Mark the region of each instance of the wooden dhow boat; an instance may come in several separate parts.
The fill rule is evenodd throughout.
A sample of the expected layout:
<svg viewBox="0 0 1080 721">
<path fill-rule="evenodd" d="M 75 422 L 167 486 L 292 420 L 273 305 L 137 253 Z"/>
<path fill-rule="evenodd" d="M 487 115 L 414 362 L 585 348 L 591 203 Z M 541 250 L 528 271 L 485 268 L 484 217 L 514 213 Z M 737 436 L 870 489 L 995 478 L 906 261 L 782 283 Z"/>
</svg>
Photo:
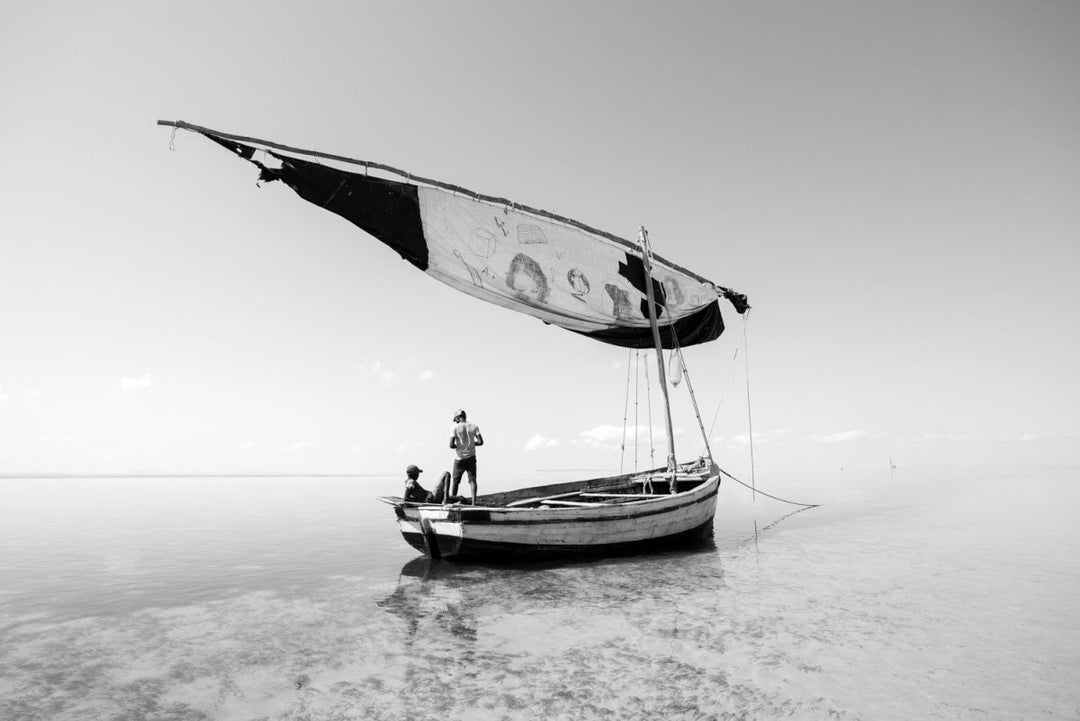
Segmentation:
<svg viewBox="0 0 1080 721">
<path fill-rule="evenodd" d="M 648 472 L 562 483 L 478 496 L 476 506 L 413 503 L 398 497 L 379 498 L 394 507 L 400 531 L 408 543 L 432 558 L 510 558 L 528 556 L 609 555 L 651 551 L 692 542 L 711 532 L 721 471 L 706 459 L 677 467 L 673 475 L 665 467 Z M 672 477 L 677 490 L 672 492 Z"/>
<path fill-rule="evenodd" d="M 724 298 L 742 315 L 749 307 L 745 296 L 652 253 L 646 229 L 640 227 L 637 244 L 566 217 L 416 175 L 388 166 L 218 131 L 180 121 L 162 121 L 158 124 L 199 133 L 260 168 L 260 182 L 282 181 L 307 201 L 341 216 L 396 251 L 419 270 L 464 293 L 604 343 L 626 348 L 655 348 L 669 452 L 666 465 L 650 471 L 480 495 L 475 505 L 418 503 L 391 496 L 378 499 L 392 506 L 405 541 L 432 558 L 513 557 L 542 555 L 605 554 L 647 551 L 697 539 L 711 532 L 721 471 L 714 461 L 680 349 L 716 340 L 725 329 L 718 302 Z M 685 379 L 704 441 L 705 455 L 688 463 L 676 462 L 664 356 L 666 350 L 680 380 Z M 338 166 L 360 167 L 360 173 Z"/>
</svg>

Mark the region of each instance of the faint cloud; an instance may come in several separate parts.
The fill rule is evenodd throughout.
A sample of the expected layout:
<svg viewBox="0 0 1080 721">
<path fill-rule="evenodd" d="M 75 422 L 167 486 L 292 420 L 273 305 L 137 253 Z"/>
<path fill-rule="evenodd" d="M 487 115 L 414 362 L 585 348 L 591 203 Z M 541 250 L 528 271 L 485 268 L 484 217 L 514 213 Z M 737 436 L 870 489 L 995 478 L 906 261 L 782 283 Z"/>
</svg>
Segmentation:
<svg viewBox="0 0 1080 721">
<path fill-rule="evenodd" d="M 355 366 L 363 373 L 372 375 L 377 378 L 386 386 L 397 378 L 397 373 L 389 369 L 380 361 L 369 362 L 364 361 Z"/>
<path fill-rule="evenodd" d="M 37 440 L 37 445 L 42 446 L 56 446 L 81 445 L 84 443 L 73 437 L 69 436 L 53 435 L 48 434 L 40 436 Z"/>
<path fill-rule="evenodd" d="M 249 441 L 243 442 L 235 444 L 235 448 L 243 450 L 247 450 L 254 447 L 254 443 Z"/>
<path fill-rule="evenodd" d="M 355 446 L 346 450 L 346 453 L 356 455 L 364 452 L 364 448 L 361 446 Z"/>
<path fill-rule="evenodd" d="M 4 391 L 3 385 L 0 385 L 0 402 L 7 402 L 10 398 L 9 394 Z"/>
<path fill-rule="evenodd" d="M 277 452 L 289 454 L 300 453 L 313 448 L 315 444 L 309 441 L 298 441 L 286 447 L 279 448 Z"/>
<path fill-rule="evenodd" d="M 814 434 L 808 437 L 809 440 L 816 443 L 831 444 L 851 442 L 861 440 L 869 436 L 866 431 L 859 429 L 854 429 L 845 431 L 823 434 Z"/>
<path fill-rule="evenodd" d="M 764 445 L 779 442 L 791 433 L 791 429 L 775 429 L 773 430 L 753 433 L 752 440 L 755 445 Z M 714 443 L 725 444 L 730 447 L 745 447 L 750 445 L 751 441 L 751 435 L 747 433 L 725 437 L 723 436 L 716 436 L 711 439 Z"/>
<path fill-rule="evenodd" d="M 925 442 L 935 443 L 946 442 L 969 442 L 981 440 L 978 434 L 970 433 L 966 434 L 922 434 L 911 436 L 902 436 L 895 439 L 900 442 L 912 442 L 916 443 Z"/>
<path fill-rule="evenodd" d="M 896 441 L 915 443 L 971 443 L 978 442 L 1001 443 L 1027 443 L 1037 441 L 1050 441 L 1055 439 L 1076 437 L 1077 433 L 1053 434 L 1038 434 L 1032 433 L 1010 434 L 956 433 L 946 433 L 944 434 L 924 434 L 898 437 Z"/>
<path fill-rule="evenodd" d="M 144 373 L 142 377 L 137 378 L 131 377 L 123 377 L 114 389 L 114 391 L 119 391 L 124 394 L 140 390 L 149 386 L 153 381 L 149 373 Z"/>
<path fill-rule="evenodd" d="M 601 425 L 594 428 L 579 433 L 579 438 L 586 442 L 603 443 L 622 438 L 623 432 L 623 428 L 610 425 Z"/>
<path fill-rule="evenodd" d="M 559 440 L 552 438 L 547 438 L 539 434 L 535 434 L 524 446 L 525 450 L 530 451 L 535 450 L 539 448 L 554 447 L 559 445 Z"/>
<path fill-rule="evenodd" d="M 29 389 L 23 391 L 22 395 L 25 401 L 30 402 L 34 402 L 41 396 L 42 392 L 36 389 Z M 0 387 L 0 392 L 2 392 L 2 387 Z"/>
<path fill-rule="evenodd" d="M 373 366 L 372 371 L 384 384 L 388 384 L 398 377 L 396 373 L 388 369 L 384 368 L 380 362 L 376 362 Z"/>
<path fill-rule="evenodd" d="M 404 377 L 413 382 L 420 383 L 428 382 L 435 377 L 435 372 L 429 368 L 423 368 L 416 356 L 410 356 L 394 366 L 379 360 L 372 361 L 364 360 L 355 364 L 355 368 L 363 374 L 374 376 L 384 385 L 388 385 L 400 378 Z"/>
<path fill-rule="evenodd" d="M 627 445 L 650 442 L 655 446 L 667 446 L 666 432 L 660 426 L 632 425 L 625 428 L 604 424 L 588 430 L 580 432 L 577 437 L 570 442 L 574 445 L 582 445 L 587 447 L 609 449 L 620 449 L 623 445 L 624 438 Z M 683 431 L 680 427 L 674 431 L 675 435 L 681 435 Z"/>
</svg>

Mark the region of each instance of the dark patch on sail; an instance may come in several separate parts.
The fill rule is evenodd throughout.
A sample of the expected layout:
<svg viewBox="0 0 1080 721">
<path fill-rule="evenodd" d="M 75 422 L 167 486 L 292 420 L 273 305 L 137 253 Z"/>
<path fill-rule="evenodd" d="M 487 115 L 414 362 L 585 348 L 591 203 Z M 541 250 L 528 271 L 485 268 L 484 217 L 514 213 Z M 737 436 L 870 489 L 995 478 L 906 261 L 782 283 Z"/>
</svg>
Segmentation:
<svg viewBox="0 0 1080 721">
<path fill-rule="evenodd" d="M 641 257 L 630 253 L 625 253 L 625 262 L 619 263 L 619 275 L 628 280 L 633 287 L 647 297 L 640 301 L 640 312 L 644 318 L 649 318 L 644 263 Z M 652 278 L 654 305 L 655 314 L 658 320 L 662 319 L 666 303 L 666 294 L 663 286 L 656 278 Z"/>
<path fill-rule="evenodd" d="M 426 271 L 428 267 L 428 252 L 422 226 L 417 186 L 356 174 L 273 153 L 283 163 L 277 175 L 303 198 L 348 220 L 392 248 L 408 261 L 421 270 Z"/>
<path fill-rule="evenodd" d="M 392 248 L 413 265 L 426 272 L 428 266 L 428 252 L 422 229 L 417 186 L 355 174 L 272 152 L 269 153 L 281 162 L 281 168 L 271 168 L 254 159 L 255 148 L 227 139 L 203 133 L 211 140 L 257 166 L 260 170 L 259 180 L 263 182 L 283 181 L 301 197 L 346 219 Z"/>
<path fill-rule="evenodd" d="M 261 167 L 263 165 L 252 160 L 256 148 L 238 142 L 208 134 L 203 133 L 204 136 L 216 143 L 236 154 L 242 158 L 253 162 Z"/>
<path fill-rule="evenodd" d="M 674 339 L 678 339 L 678 346 L 685 347 L 714 340 L 722 334 L 724 325 L 718 301 L 714 301 L 705 307 L 677 321 L 673 324 L 660 324 L 658 328 L 662 345 L 666 350 L 676 347 Z M 622 347 L 637 348 L 650 348 L 654 346 L 651 328 L 616 327 L 600 331 L 586 332 L 581 334 L 599 341 Z"/>
</svg>

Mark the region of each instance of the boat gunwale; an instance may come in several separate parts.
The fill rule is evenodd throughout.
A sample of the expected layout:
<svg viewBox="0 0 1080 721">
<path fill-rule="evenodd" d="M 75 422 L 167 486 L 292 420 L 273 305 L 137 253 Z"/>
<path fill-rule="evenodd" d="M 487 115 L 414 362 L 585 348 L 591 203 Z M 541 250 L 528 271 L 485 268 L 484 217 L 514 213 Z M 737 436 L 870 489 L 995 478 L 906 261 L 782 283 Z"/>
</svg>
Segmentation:
<svg viewBox="0 0 1080 721">
<path fill-rule="evenodd" d="M 544 514 L 545 520 L 553 514 L 579 516 L 594 509 L 605 510 L 624 508 L 637 508 L 644 505 L 665 504 L 672 499 L 685 499 L 716 481 L 718 487 L 721 474 L 707 470 L 682 474 L 688 482 L 692 479 L 698 481 L 694 487 L 674 494 L 661 494 L 618 503 L 597 503 L 575 508 L 559 508 L 548 506 L 515 506 L 509 504 L 524 502 L 540 503 L 545 500 L 558 497 L 570 497 L 579 493 L 597 492 L 608 485 L 620 486 L 627 482 L 642 482 L 646 477 L 660 474 L 664 468 L 635 473 L 533 487 L 485 495 L 488 500 L 494 497 L 521 498 L 503 505 L 429 503 L 425 502 L 408 501 L 398 496 L 378 496 L 378 500 L 398 508 L 422 511 L 442 511 L 460 513 L 463 521 L 467 521 L 466 516 L 483 512 L 519 514 L 523 512 Z M 423 513 L 424 517 L 444 522 L 446 516 Z M 549 495 L 548 491 L 564 491 Z M 478 496 L 478 501 L 484 500 L 485 496 Z"/>
<path fill-rule="evenodd" d="M 441 526 L 447 524 L 466 526 L 475 524 L 494 525 L 567 524 L 617 521 L 669 513 L 705 502 L 717 495 L 721 478 L 719 474 L 711 475 L 695 487 L 683 492 L 622 504 L 598 504 L 588 507 L 546 507 L 516 508 L 434 504 L 416 504 L 407 502 L 401 505 L 416 513 L 398 519 L 418 523 L 424 520 Z"/>
</svg>

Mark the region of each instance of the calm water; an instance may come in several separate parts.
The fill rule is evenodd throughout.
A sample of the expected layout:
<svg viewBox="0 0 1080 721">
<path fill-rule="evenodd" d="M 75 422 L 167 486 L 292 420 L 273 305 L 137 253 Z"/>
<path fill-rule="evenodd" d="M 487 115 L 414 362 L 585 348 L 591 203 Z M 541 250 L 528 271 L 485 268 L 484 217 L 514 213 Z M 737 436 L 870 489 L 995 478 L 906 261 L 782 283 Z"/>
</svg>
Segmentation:
<svg viewBox="0 0 1080 721">
<path fill-rule="evenodd" d="M 714 541 L 693 551 L 606 561 L 507 568 L 428 563 L 400 539 L 390 509 L 373 496 L 397 491 L 399 479 L 89 479 L 0 481 L 0 719 L 620 719 L 1076 719 L 1080 717 L 1080 496 L 1074 474 L 963 479 L 953 472 L 898 472 L 895 479 L 846 476 L 765 484 L 772 493 L 826 504 L 803 513 L 729 483 L 722 486 Z"/>
</svg>

